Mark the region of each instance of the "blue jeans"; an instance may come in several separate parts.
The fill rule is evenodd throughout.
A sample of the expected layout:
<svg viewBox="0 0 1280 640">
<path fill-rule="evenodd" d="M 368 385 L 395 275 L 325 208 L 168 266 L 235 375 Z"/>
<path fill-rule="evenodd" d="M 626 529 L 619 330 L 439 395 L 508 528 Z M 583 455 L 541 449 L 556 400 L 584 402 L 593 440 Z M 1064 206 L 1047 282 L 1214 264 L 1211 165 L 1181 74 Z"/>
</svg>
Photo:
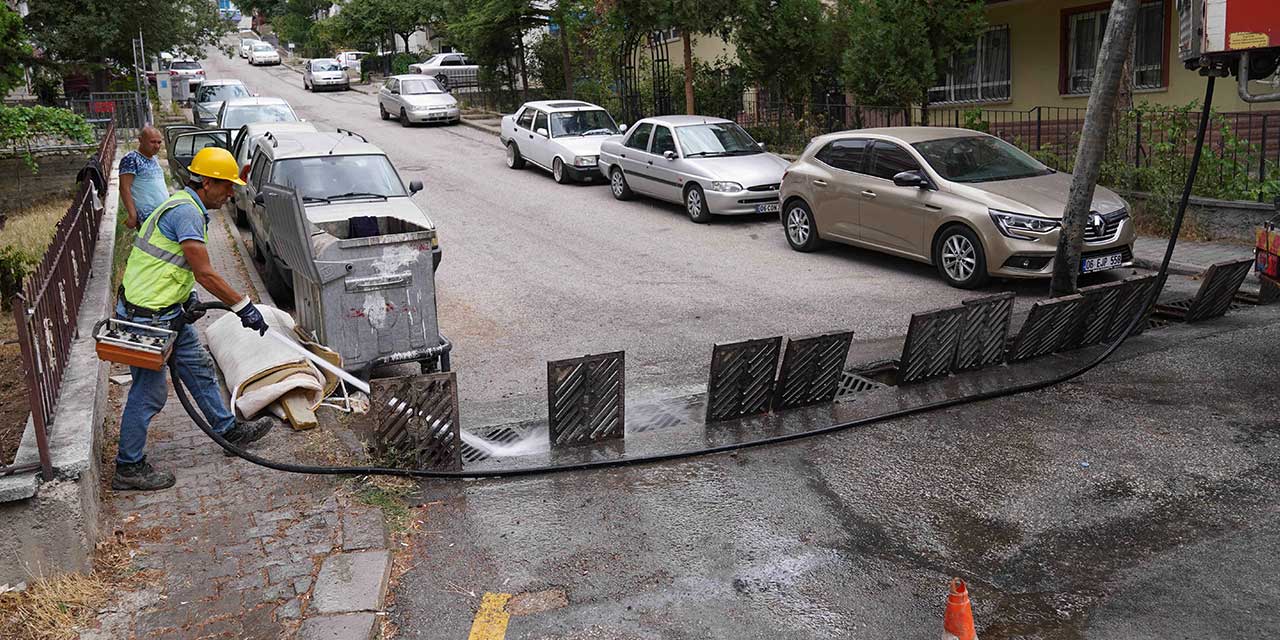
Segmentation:
<svg viewBox="0 0 1280 640">
<path fill-rule="evenodd" d="M 187 390 L 215 432 L 224 433 L 234 425 L 234 417 L 224 402 L 214 369 L 212 360 L 200 342 L 195 328 L 189 325 L 182 328 L 175 340 L 174 351 L 171 361 Z M 160 372 L 131 366 L 132 382 L 122 416 L 117 463 L 136 463 L 143 459 L 149 423 L 156 414 L 165 406 L 168 394 L 168 365 Z M 122 302 L 117 302 L 116 317 L 130 322 L 167 328 L 180 310 L 158 318 L 135 318 L 128 315 Z"/>
</svg>

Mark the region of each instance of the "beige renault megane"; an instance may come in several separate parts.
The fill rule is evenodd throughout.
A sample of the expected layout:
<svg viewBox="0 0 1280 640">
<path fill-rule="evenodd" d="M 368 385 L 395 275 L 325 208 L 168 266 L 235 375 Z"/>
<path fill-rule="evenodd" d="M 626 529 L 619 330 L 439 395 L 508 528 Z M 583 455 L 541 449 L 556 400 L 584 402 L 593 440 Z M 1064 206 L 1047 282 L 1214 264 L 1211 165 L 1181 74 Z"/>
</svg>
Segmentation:
<svg viewBox="0 0 1280 640">
<path fill-rule="evenodd" d="M 972 130 L 935 127 L 894 127 L 840 132 L 817 137 L 785 172 L 781 186 L 782 220 L 788 244 L 797 251 L 811 251 L 827 240 L 868 248 L 934 265 L 951 286 L 970 289 L 984 285 L 990 277 L 1037 278 L 1050 276 L 1072 175 L 1054 171 L 1002 139 Z M 1090 273 L 1131 265 L 1135 229 L 1124 200 L 1108 189 L 1097 187 L 1085 232 L 1081 273 Z"/>
</svg>

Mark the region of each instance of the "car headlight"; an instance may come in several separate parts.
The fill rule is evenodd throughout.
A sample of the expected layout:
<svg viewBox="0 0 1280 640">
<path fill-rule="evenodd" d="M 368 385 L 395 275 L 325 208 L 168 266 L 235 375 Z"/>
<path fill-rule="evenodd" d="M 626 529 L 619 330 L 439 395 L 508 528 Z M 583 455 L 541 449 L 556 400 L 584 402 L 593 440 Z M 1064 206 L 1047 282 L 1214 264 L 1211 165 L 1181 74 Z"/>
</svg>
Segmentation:
<svg viewBox="0 0 1280 640">
<path fill-rule="evenodd" d="M 994 209 L 989 209 L 989 214 L 1001 233 L 1010 238 L 1030 240 L 1037 240 L 1049 233 L 1058 229 L 1061 225 L 1060 221 L 1020 214 Z"/>
<path fill-rule="evenodd" d="M 575 166 L 586 167 L 595 166 L 598 161 L 598 156 L 594 155 L 589 155 L 587 156 L 575 156 L 573 163 Z"/>
<path fill-rule="evenodd" d="M 715 181 L 711 182 L 708 190 L 716 192 L 733 192 L 742 191 L 743 187 L 740 183 L 727 181 Z"/>
</svg>

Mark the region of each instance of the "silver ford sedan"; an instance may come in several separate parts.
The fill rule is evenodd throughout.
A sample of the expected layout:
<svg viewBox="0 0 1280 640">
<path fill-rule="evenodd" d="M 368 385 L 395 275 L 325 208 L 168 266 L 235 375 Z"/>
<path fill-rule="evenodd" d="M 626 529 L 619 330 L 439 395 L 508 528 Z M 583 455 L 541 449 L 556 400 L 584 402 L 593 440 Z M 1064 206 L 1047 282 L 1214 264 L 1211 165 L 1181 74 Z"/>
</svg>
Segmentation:
<svg viewBox="0 0 1280 640">
<path fill-rule="evenodd" d="M 422 75 L 407 74 L 388 77 L 377 95 L 380 118 L 384 120 L 394 117 L 406 128 L 414 123 L 441 122 L 455 124 L 460 121 L 460 112 L 457 102 L 453 96 L 433 78 Z"/>
<path fill-rule="evenodd" d="M 712 215 L 736 215 L 779 212 L 779 185 L 788 161 L 768 152 L 737 124 L 729 120 L 699 116 L 665 116 L 640 120 L 622 136 L 611 137 L 601 144 L 598 169 L 609 180 L 613 196 L 621 201 L 640 194 L 683 205 L 690 219 L 697 223 L 706 223 Z"/>
</svg>

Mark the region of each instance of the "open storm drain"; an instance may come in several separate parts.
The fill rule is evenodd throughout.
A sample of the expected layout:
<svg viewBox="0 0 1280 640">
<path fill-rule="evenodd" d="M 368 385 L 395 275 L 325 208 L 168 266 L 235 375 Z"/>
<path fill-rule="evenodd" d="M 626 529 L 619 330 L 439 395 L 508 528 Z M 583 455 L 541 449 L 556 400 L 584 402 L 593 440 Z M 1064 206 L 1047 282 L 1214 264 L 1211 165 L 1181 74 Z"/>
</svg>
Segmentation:
<svg viewBox="0 0 1280 640">
<path fill-rule="evenodd" d="M 504 425 L 483 430 L 475 434 L 480 438 L 499 445 L 508 445 L 523 439 L 528 432 L 529 427 L 522 425 Z M 464 464 L 470 464 L 483 461 L 493 457 L 489 454 L 465 442 L 462 445 L 462 459 Z"/>
<path fill-rule="evenodd" d="M 844 371 L 835 398 L 838 401 L 848 399 L 858 395 L 886 387 L 887 385 L 865 377 L 856 374 L 850 371 Z"/>
</svg>

